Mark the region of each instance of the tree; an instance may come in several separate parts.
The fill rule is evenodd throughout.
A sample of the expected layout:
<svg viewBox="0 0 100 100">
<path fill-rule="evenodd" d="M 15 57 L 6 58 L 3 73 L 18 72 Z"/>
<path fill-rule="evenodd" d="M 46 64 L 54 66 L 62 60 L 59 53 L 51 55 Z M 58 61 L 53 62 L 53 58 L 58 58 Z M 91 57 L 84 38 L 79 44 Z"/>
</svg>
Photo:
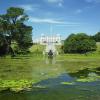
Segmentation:
<svg viewBox="0 0 100 100">
<path fill-rule="evenodd" d="M 19 28 L 19 30 L 18 34 L 16 34 L 15 38 L 16 36 L 16 40 L 19 46 L 20 50 L 24 51 L 28 51 L 27 50 L 31 45 L 32 47 L 32 33 L 31 35 L 32 31 L 32 27 L 31 26 L 27 26 L 22 24 Z"/>
<path fill-rule="evenodd" d="M 65 53 L 86 53 L 87 52 L 96 50 L 96 42 L 87 35 L 83 33 L 78 33 L 80 34 L 72 34 L 64 41 L 64 45 L 63 49 Z"/>
<path fill-rule="evenodd" d="M 14 51 L 12 47 L 11 46 L 13 42 L 19 43 L 18 44 L 19 48 L 22 49 L 21 47 L 23 47 L 20 45 L 26 44 L 24 43 L 28 44 L 23 46 L 24 50 L 27 49 L 28 49 L 28 48 L 32 43 L 32 27 L 30 26 L 25 25 L 25 21 L 29 20 L 28 19 L 28 16 L 24 13 L 24 9 L 15 7 L 10 7 L 7 11 L 7 13 L 2 15 L 0 15 L 0 33 L 2 36 L 2 37 L 5 41 L 7 45 L 7 47 L 5 47 L 6 51 L 5 49 L 6 53 L 7 53 L 11 51 L 13 55 L 14 53 Z M 8 47 L 8 51 L 7 49 Z"/>
<path fill-rule="evenodd" d="M 100 42 L 100 32 L 96 33 L 93 37 L 93 38 L 96 42 Z"/>
<path fill-rule="evenodd" d="M 7 53 L 8 51 L 8 46 L 7 35 L 6 37 L 7 29 L 6 31 L 7 27 L 6 23 L 7 25 L 7 23 L 1 19 L 0 20 L 0 55 L 3 55 Z"/>
</svg>

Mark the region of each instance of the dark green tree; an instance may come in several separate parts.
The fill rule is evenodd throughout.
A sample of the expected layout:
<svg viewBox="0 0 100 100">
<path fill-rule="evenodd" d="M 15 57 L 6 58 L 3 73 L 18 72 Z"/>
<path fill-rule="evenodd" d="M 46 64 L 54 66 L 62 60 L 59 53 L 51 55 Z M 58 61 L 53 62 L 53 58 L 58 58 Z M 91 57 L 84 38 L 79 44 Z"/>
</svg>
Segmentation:
<svg viewBox="0 0 100 100">
<path fill-rule="evenodd" d="M 0 33 L 5 41 L 4 45 L 6 42 L 7 47 L 5 47 L 6 54 L 7 53 L 12 52 L 13 55 L 14 53 L 14 51 L 11 45 L 14 43 L 12 42 L 16 42 L 18 45 L 19 49 L 23 50 L 22 49 L 23 46 L 24 51 L 26 48 L 27 50 L 29 46 L 32 45 L 32 27 L 30 26 L 25 25 L 25 21 L 29 20 L 28 19 L 28 16 L 24 13 L 24 9 L 15 7 L 11 7 L 8 9 L 6 14 L 0 15 Z"/>
<path fill-rule="evenodd" d="M 71 34 L 64 42 L 64 44 L 63 49 L 65 53 L 86 53 L 87 52 L 96 50 L 96 44 L 95 40 L 92 39 L 87 35 L 83 33 L 78 33 L 80 34 Z"/>
<path fill-rule="evenodd" d="M 23 24 L 20 26 L 19 27 L 18 35 L 17 33 L 15 37 L 16 37 L 15 41 L 16 40 L 20 49 L 20 51 L 26 52 L 29 47 L 32 46 L 32 27 L 31 26 L 27 26 Z"/>
</svg>

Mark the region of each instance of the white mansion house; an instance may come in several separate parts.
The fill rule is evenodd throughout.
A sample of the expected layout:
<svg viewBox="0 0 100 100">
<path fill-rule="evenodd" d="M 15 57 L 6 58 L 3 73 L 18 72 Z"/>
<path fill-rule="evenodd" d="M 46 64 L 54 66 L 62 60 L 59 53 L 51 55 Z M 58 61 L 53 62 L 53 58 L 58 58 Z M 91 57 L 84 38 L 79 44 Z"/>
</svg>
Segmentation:
<svg viewBox="0 0 100 100">
<path fill-rule="evenodd" d="M 40 44 L 45 45 L 49 43 L 52 43 L 56 45 L 61 45 L 61 36 L 59 34 L 55 35 L 47 36 L 43 34 L 42 34 L 40 38 Z"/>
</svg>

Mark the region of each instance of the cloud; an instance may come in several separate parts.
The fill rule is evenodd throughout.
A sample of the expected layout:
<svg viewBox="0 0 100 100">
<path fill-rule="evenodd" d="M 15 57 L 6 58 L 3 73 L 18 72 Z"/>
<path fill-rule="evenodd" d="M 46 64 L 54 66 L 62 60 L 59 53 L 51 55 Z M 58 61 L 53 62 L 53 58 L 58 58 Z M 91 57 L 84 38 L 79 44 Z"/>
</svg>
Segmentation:
<svg viewBox="0 0 100 100">
<path fill-rule="evenodd" d="M 64 5 L 62 3 L 58 3 L 58 6 L 61 7 Z"/>
<path fill-rule="evenodd" d="M 79 26 L 80 24 L 81 23 L 72 22 L 68 22 L 60 20 L 51 19 L 47 18 L 41 19 L 43 18 L 30 17 L 29 20 L 29 22 L 36 23 L 41 23 L 54 24 L 58 26 Z"/>
<path fill-rule="evenodd" d="M 43 0 L 46 2 L 50 4 L 55 4 L 59 6 L 60 7 L 64 6 L 63 5 L 64 0 Z"/>
<path fill-rule="evenodd" d="M 63 2 L 63 0 L 44 0 L 50 3 L 59 3 Z"/>
<path fill-rule="evenodd" d="M 30 17 L 29 20 L 29 22 L 38 23 L 43 23 L 56 24 L 64 24 L 64 22 L 59 20 L 51 19 L 47 18 L 41 19 L 43 18 Z"/>
<path fill-rule="evenodd" d="M 71 27 L 74 26 L 72 27 L 78 26 L 82 25 L 80 24 L 82 23 L 72 22 L 67 22 L 64 24 L 58 24 L 55 26 L 66 27 Z"/>
<path fill-rule="evenodd" d="M 39 7 L 39 5 L 33 5 L 28 4 L 24 5 L 18 5 L 18 7 L 20 7 L 27 11 L 34 11 L 38 9 Z"/>
<path fill-rule="evenodd" d="M 81 9 L 77 9 L 75 12 L 75 14 L 83 13 L 81 12 L 84 10 Z"/>
</svg>

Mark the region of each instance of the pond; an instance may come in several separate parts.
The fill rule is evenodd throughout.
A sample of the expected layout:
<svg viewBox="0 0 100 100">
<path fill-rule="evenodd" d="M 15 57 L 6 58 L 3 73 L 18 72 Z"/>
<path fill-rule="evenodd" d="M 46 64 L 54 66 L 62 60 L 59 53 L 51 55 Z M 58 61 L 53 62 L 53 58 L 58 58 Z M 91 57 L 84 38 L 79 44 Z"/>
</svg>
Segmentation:
<svg viewBox="0 0 100 100">
<path fill-rule="evenodd" d="M 67 61 L 63 61 L 59 60 L 58 62 L 56 59 L 56 63 L 49 63 L 47 64 L 42 62 L 44 61 L 37 60 L 38 62 L 31 60 L 30 58 L 26 60 L 27 59 L 8 59 L 7 57 L 7 64 L 4 65 L 4 61 L 6 63 L 6 61 L 4 58 L 0 63 L 4 66 L 0 66 L 1 67 L 0 72 L 1 72 L 0 75 L 1 82 L 0 83 L 0 88 L 1 86 L 5 87 L 6 84 L 6 89 L 3 89 L 0 93 L 0 100 L 57 100 L 96 100 L 100 100 L 100 67 L 95 67 L 91 68 L 83 67 L 84 66 L 86 66 L 82 63 L 86 63 L 87 65 L 87 60 L 86 62 L 83 60 L 79 62 L 79 58 L 76 62 L 76 58 L 75 60 L 71 60 L 72 62 Z M 14 91 L 14 89 L 16 90 L 15 86 L 19 88 L 19 85 L 24 88 L 19 91 Z M 28 86 L 29 84 L 29 88 L 25 88 Z M 33 81 L 31 82 L 31 80 L 35 80 Z M 27 65 L 28 67 L 24 66 Z M 70 67 L 73 66 L 74 64 L 74 67 Z M 79 66 L 83 66 L 81 67 L 79 67 Z M 77 66 L 78 67 L 78 71 L 77 68 Z M 23 81 L 21 80 L 22 78 L 23 80 Z M 88 64 L 89 66 L 89 61 Z M 25 85 L 26 87 L 23 86 Z M 31 83 L 31 87 L 30 86 Z"/>
<path fill-rule="evenodd" d="M 32 88 L 31 91 L 21 91 L 17 93 L 15 92 L 13 92 L 8 89 L 9 90 L 5 90 L 1 92 L 0 93 L 0 100 L 56 100 L 54 99 L 61 100 L 91 100 L 89 99 L 94 100 L 100 100 L 100 81 L 96 79 L 98 75 L 96 74 L 99 74 L 100 76 L 100 73 L 98 73 L 92 72 L 86 69 L 84 70 L 82 70 L 76 73 L 68 73 L 70 74 L 65 73 L 61 75 L 56 78 L 51 78 L 44 80 L 43 80 L 40 82 L 35 84 L 34 83 Z M 85 77 L 82 79 L 88 79 L 86 78 L 90 77 L 94 79 L 95 80 L 90 80 L 90 82 L 87 82 L 87 80 L 83 82 L 84 81 L 79 81 L 78 83 L 77 79 L 80 77 L 84 76 L 82 77 Z M 92 77 L 96 77 L 94 78 Z"/>
</svg>

